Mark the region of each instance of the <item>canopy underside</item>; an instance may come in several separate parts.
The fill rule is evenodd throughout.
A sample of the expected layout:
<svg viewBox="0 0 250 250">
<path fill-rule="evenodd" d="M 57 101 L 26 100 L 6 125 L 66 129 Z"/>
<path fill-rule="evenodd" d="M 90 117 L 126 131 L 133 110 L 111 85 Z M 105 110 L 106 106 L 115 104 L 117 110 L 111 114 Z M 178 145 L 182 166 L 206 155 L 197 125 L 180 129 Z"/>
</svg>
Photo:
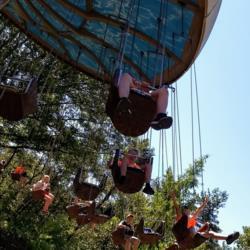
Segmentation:
<svg viewBox="0 0 250 250">
<path fill-rule="evenodd" d="M 131 73 L 134 77 L 159 84 L 160 81 L 169 84 L 180 77 L 190 66 L 207 39 L 215 21 L 221 4 L 221 0 L 131 0 L 124 1 L 108 0 L 20 0 L 0 0 L 0 11 L 32 39 L 57 56 L 83 72 L 98 80 L 110 81 L 116 65 L 121 42 L 121 33 L 128 22 L 130 26 L 127 37 L 123 65 L 125 71 Z"/>
</svg>

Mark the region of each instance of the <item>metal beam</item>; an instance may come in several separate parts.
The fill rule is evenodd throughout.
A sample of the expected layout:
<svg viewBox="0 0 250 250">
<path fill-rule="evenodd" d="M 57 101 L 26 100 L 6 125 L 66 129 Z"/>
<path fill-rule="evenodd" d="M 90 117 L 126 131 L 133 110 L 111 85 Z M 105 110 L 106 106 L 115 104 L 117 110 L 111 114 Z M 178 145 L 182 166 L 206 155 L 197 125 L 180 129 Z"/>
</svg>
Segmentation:
<svg viewBox="0 0 250 250">
<path fill-rule="evenodd" d="M 186 8 L 191 10 L 195 12 L 201 11 L 201 6 L 198 4 L 189 0 L 167 0 L 170 2 L 176 4 L 181 4 L 186 7 Z"/>
<path fill-rule="evenodd" d="M 93 9 L 93 1 L 91 0 L 86 0 L 86 6 L 87 12 L 91 12 Z"/>
</svg>

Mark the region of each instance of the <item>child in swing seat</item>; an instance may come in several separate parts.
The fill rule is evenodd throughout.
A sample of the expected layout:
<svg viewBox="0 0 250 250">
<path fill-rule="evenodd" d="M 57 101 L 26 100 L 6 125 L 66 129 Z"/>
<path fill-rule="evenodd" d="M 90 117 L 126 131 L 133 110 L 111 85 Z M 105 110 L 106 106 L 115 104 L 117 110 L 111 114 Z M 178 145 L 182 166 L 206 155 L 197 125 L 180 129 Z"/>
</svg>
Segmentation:
<svg viewBox="0 0 250 250">
<path fill-rule="evenodd" d="M 121 172 L 121 177 L 120 175 L 119 183 L 122 184 L 124 183 L 126 179 L 127 167 L 138 168 L 144 171 L 145 173 L 145 182 L 146 182 L 143 192 L 147 194 L 152 195 L 154 194 L 154 191 L 150 184 L 151 177 L 152 171 L 152 166 L 150 162 L 146 162 L 143 164 L 138 165 L 136 162 L 136 161 L 139 156 L 139 150 L 132 148 L 130 149 L 129 149 L 127 154 L 125 154 L 121 161 L 118 162 Z"/>
<path fill-rule="evenodd" d="M 131 104 L 128 98 L 129 97 L 130 89 L 140 89 L 145 92 L 148 92 L 152 99 L 156 102 L 157 108 L 157 109 L 154 120 L 151 123 L 151 127 L 156 130 L 165 129 L 171 128 L 173 120 L 171 116 L 167 116 L 166 111 L 168 104 L 168 89 L 164 87 L 151 91 L 149 91 L 149 86 L 150 84 L 144 81 L 141 82 L 132 77 L 131 75 L 127 73 L 122 73 L 119 79 L 119 83 L 118 90 L 120 100 L 119 101 L 117 105 L 117 109 L 118 109 L 123 113 L 131 113 L 130 109 L 131 105 Z"/>
<path fill-rule="evenodd" d="M 126 219 L 120 222 L 118 226 L 118 228 L 124 228 L 125 230 L 125 241 L 124 246 L 123 246 L 125 250 L 131 250 L 129 249 L 137 250 L 139 246 L 140 242 L 139 238 L 138 238 L 132 235 L 134 235 L 134 228 L 133 223 L 134 217 L 132 214 L 128 214 L 126 217 Z"/>
<path fill-rule="evenodd" d="M 213 231 L 209 230 L 209 226 L 208 222 L 207 222 L 200 227 L 202 228 L 197 229 L 196 224 L 197 226 L 197 219 L 203 210 L 206 206 L 208 202 L 208 196 L 206 196 L 202 204 L 193 212 L 192 213 L 188 206 L 184 206 L 182 209 L 182 214 L 180 208 L 177 204 L 176 198 L 174 193 L 171 194 L 171 195 L 174 205 L 176 212 L 176 224 L 178 223 L 182 225 L 184 229 L 186 228 L 190 231 L 190 235 L 193 239 L 196 235 L 200 235 L 207 239 L 221 240 L 225 240 L 227 244 L 231 244 L 232 243 L 239 238 L 239 232 L 235 232 L 231 234 L 227 235 L 222 235 Z M 185 244 L 188 239 L 184 237 L 177 243 L 181 246 Z"/>
<path fill-rule="evenodd" d="M 41 180 L 34 184 L 32 188 L 32 191 L 36 191 L 41 190 L 43 191 L 44 199 L 44 205 L 42 211 L 44 214 L 48 214 L 48 210 L 50 205 L 52 204 L 54 197 L 55 196 L 51 193 L 50 192 L 50 176 L 48 175 L 44 175 Z"/>
</svg>

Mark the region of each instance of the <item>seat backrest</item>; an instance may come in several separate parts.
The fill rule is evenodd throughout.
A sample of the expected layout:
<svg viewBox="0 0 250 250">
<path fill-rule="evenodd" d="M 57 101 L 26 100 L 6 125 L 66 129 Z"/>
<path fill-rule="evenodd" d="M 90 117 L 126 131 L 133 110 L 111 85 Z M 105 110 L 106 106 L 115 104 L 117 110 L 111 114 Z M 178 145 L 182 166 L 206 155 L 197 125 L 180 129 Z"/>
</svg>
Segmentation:
<svg viewBox="0 0 250 250">
<path fill-rule="evenodd" d="M 5 86 L 1 85 L 0 88 L 0 116 L 10 121 L 16 121 L 20 120 L 24 118 L 28 115 L 34 113 L 37 109 L 37 79 L 33 78 L 29 82 L 24 92 L 20 91 L 19 90 L 18 88 L 10 86 Z M 17 79 L 15 80 L 19 80 L 21 79 Z"/>
<path fill-rule="evenodd" d="M 125 242 L 125 233 L 126 229 L 124 228 L 116 228 L 112 233 L 112 238 L 114 245 L 123 245 Z"/>
</svg>

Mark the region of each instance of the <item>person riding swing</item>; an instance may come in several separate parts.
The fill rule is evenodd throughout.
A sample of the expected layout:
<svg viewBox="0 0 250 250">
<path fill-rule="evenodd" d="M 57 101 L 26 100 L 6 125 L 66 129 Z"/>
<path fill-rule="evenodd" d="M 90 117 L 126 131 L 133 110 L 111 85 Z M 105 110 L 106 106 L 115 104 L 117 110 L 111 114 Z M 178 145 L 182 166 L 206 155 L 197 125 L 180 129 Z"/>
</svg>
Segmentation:
<svg viewBox="0 0 250 250">
<path fill-rule="evenodd" d="M 133 214 L 128 214 L 125 220 L 123 220 L 119 223 L 117 228 L 121 228 L 126 230 L 125 231 L 124 237 L 125 237 L 123 246 L 125 250 L 131 250 L 129 249 L 137 250 L 139 246 L 140 242 L 140 240 L 136 237 L 134 235 L 135 231 L 134 230 L 133 221 L 134 217 Z"/>
<path fill-rule="evenodd" d="M 44 203 L 44 205 L 42 209 L 43 214 L 48 214 L 48 210 L 50 205 L 52 204 L 54 197 L 54 196 L 50 191 L 50 176 L 48 175 L 44 175 L 41 180 L 40 179 L 37 183 L 33 184 L 32 191 L 33 192 L 38 191 L 42 191 L 43 195 Z"/>
<path fill-rule="evenodd" d="M 154 120 L 151 123 L 151 127 L 156 130 L 171 128 L 173 120 L 171 116 L 167 116 L 166 112 L 168 104 L 168 95 L 169 97 L 168 88 L 164 87 L 150 91 L 150 84 L 144 81 L 139 81 L 134 78 L 128 73 L 124 73 L 119 77 L 118 88 L 118 92 L 120 100 L 117 105 L 117 109 L 122 113 L 127 114 L 131 113 L 131 104 L 128 98 L 129 97 L 130 89 L 140 90 L 149 94 L 156 103 L 156 112 Z"/>
<path fill-rule="evenodd" d="M 175 236 L 177 241 L 176 245 L 180 247 L 180 249 L 188 249 L 194 247 L 196 247 L 204 242 L 209 239 L 221 240 L 225 240 L 229 245 L 239 238 L 239 232 L 235 232 L 227 236 L 219 234 L 213 231 L 209 230 L 209 223 L 207 222 L 198 229 L 196 228 L 197 223 L 197 219 L 200 215 L 203 210 L 206 206 L 208 202 L 208 197 L 206 197 L 201 205 L 192 213 L 187 205 L 182 208 L 182 214 L 180 208 L 177 203 L 176 198 L 174 193 L 171 194 L 174 205 L 176 212 L 176 222 L 172 230 Z"/>
<path fill-rule="evenodd" d="M 145 171 L 145 182 L 146 182 L 143 192 L 147 194 L 152 195 L 154 194 L 154 191 L 150 184 L 151 177 L 152 171 L 152 165 L 150 161 L 147 161 L 142 164 L 135 163 L 139 156 L 139 151 L 136 149 L 129 149 L 127 154 L 125 154 L 123 158 L 118 162 L 119 168 L 120 166 L 121 175 L 119 181 L 120 185 L 124 183 L 126 179 L 127 167 L 130 167 L 140 169 L 144 171 Z"/>
</svg>

